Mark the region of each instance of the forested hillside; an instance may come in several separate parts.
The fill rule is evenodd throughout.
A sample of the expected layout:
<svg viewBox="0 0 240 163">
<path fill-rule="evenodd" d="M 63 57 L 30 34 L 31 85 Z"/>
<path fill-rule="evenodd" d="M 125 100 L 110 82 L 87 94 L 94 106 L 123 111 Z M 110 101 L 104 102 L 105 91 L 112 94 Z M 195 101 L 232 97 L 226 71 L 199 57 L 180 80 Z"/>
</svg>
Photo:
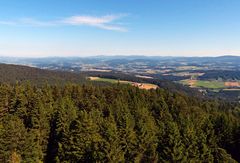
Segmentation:
<svg viewBox="0 0 240 163">
<path fill-rule="evenodd" d="M 36 85 L 42 85 L 47 82 L 47 83 L 52 84 L 64 84 L 68 82 L 80 83 L 84 83 L 86 81 L 85 79 L 86 77 L 82 74 L 72 73 L 68 72 L 44 70 L 37 68 L 30 67 L 17 65 L 1 64 L 0 65 L 0 82 L 3 83 L 9 83 L 14 84 L 17 82 L 22 82 L 20 83 L 29 82 L 33 83 Z"/>
<path fill-rule="evenodd" d="M 226 81 L 227 80 L 240 80 L 240 71 L 218 71 L 214 70 L 216 71 L 207 71 L 204 75 L 199 77 L 199 79 L 208 80 L 214 79 L 216 80 L 221 79 Z"/>
<path fill-rule="evenodd" d="M 191 96 L 196 96 L 200 98 L 202 94 L 200 92 L 170 81 L 165 80 L 153 79 L 143 79 L 135 77 L 134 75 L 117 72 L 103 73 L 105 72 L 82 72 L 76 73 L 63 71 L 59 71 L 47 70 L 36 68 L 25 66 L 5 64 L 0 64 L 0 83 L 6 83 L 10 84 L 21 83 L 30 83 L 37 86 L 47 83 L 51 85 L 56 85 L 54 84 L 63 85 L 68 83 L 83 84 L 88 84 L 92 83 L 94 85 L 112 85 L 105 82 L 97 82 L 86 80 L 87 76 L 94 76 L 105 77 L 114 79 L 127 80 L 135 82 L 138 82 L 145 83 L 143 82 L 155 84 L 162 88 L 166 89 L 172 92 L 183 92 Z"/>
<path fill-rule="evenodd" d="M 70 84 L 63 86 L 53 86 L 47 85 L 39 87 L 33 86 L 29 84 L 16 84 L 14 85 L 2 84 L 0 86 L 0 162 L 24 162 L 28 163 L 45 162 L 115 162 L 233 162 L 240 161 L 240 107 L 236 105 L 214 101 L 204 101 L 190 97 L 177 93 L 172 93 L 160 89 L 148 91 L 125 85 L 117 85 L 101 87 L 88 85 L 81 85 Z"/>
</svg>

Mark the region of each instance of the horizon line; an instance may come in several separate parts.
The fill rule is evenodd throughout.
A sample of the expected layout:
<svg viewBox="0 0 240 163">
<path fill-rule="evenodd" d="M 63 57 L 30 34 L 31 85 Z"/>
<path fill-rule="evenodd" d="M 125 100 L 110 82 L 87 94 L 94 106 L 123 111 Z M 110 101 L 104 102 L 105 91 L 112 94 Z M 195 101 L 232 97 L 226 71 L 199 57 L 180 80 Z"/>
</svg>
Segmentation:
<svg viewBox="0 0 240 163">
<path fill-rule="evenodd" d="M 53 58 L 86 58 L 103 57 L 158 57 L 181 58 L 179 57 L 186 58 L 202 58 L 207 57 L 211 58 L 224 57 L 240 57 L 240 55 L 229 54 L 223 55 L 218 55 L 212 56 L 208 55 L 200 56 L 192 56 L 176 55 L 170 55 L 172 56 L 166 55 L 133 55 L 126 55 L 122 54 L 120 55 L 96 55 L 80 56 L 75 55 L 69 56 L 38 56 L 34 57 L 26 56 L 10 56 L 0 55 L 0 58 L 17 58 L 30 59 Z"/>
</svg>

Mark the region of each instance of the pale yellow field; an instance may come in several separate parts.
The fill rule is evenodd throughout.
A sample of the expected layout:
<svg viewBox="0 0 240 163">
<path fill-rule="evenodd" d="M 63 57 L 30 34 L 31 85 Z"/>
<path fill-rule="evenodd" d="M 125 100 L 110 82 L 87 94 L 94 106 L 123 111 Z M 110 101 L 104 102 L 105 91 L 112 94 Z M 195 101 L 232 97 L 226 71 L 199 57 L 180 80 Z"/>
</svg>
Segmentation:
<svg viewBox="0 0 240 163">
<path fill-rule="evenodd" d="M 225 82 L 225 86 L 230 87 L 240 87 L 240 82 Z"/>
</svg>

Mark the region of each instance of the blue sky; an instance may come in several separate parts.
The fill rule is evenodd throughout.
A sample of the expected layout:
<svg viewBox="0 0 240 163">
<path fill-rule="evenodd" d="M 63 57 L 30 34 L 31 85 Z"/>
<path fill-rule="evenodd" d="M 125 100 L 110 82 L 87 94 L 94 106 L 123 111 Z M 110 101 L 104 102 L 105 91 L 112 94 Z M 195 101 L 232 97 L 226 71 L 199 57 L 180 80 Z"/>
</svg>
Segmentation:
<svg viewBox="0 0 240 163">
<path fill-rule="evenodd" d="M 57 56 L 79 56 L 102 55 L 140 55 L 183 56 L 208 56 L 231 55 L 240 55 L 240 0 L 123 0 L 119 1 L 115 0 L 39 0 L 35 1 L 31 0 L 0 0 L 0 56 L 21 56 L 34 57 Z"/>
</svg>

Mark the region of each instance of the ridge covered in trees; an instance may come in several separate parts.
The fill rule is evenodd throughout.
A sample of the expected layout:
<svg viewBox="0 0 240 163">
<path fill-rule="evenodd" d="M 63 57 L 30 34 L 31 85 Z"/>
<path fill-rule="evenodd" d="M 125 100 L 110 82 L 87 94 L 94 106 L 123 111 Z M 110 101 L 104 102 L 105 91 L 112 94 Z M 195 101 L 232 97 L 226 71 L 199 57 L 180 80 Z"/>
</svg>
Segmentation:
<svg viewBox="0 0 240 163">
<path fill-rule="evenodd" d="M 178 93 L 174 93 L 161 89 L 147 91 L 126 85 L 100 86 L 70 84 L 57 86 L 52 85 L 36 86 L 29 84 L 0 84 L 0 162 L 60 162 L 178 162 L 233 162 L 240 161 L 239 153 L 240 149 L 240 107 L 236 104 L 232 104 L 224 102 L 201 100 Z"/>
<path fill-rule="evenodd" d="M 155 84 L 162 88 L 169 90 L 171 92 L 183 92 L 191 96 L 196 96 L 200 98 L 202 94 L 196 90 L 191 89 L 180 84 L 174 83 L 170 81 L 165 80 L 153 79 L 144 79 L 138 78 L 133 75 L 126 74 L 118 72 L 111 72 L 107 73 L 101 72 L 82 72 L 78 73 L 63 71 L 58 71 L 48 70 L 31 67 L 18 65 L 4 64 L 0 64 L 0 83 L 15 84 L 16 82 L 21 83 L 27 83 L 29 82 L 35 85 L 43 85 L 46 83 L 53 85 L 57 84 L 62 85 L 69 83 L 81 84 L 85 83 L 86 84 L 102 85 L 102 86 L 113 85 L 105 82 L 96 82 L 87 80 L 87 76 L 95 76 L 104 77 L 112 79 L 126 80 L 134 82 L 138 82 Z"/>
<path fill-rule="evenodd" d="M 17 82 L 23 83 L 30 82 L 35 84 L 36 85 L 44 85 L 46 82 L 50 84 L 64 84 L 69 82 L 78 83 L 85 83 L 86 81 L 86 76 L 83 74 L 72 73 L 70 72 L 59 71 L 45 70 L 37 68 L 25 66 L 17 65 L 5 64 L 1 64 L 0 62 L 0 83 L 5 83 L 14 84 Z"/>
</svg>

